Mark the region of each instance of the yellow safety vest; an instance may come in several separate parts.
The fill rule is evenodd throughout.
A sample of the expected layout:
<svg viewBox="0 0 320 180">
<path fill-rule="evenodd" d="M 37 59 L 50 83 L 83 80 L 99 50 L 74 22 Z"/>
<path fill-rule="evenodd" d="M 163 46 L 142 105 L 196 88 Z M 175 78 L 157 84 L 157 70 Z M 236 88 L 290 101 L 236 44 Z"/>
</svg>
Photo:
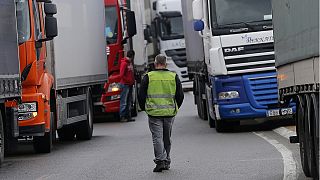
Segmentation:
<svg viewBox="0 0 320 180">
<path fill-rule="evenodd" d="M 147 93 L 146 105 L 145 110 L 146 108 L 146 113 L 151 116 L 174 116 L 176 115 L 178 110 L 177 105 L 175 101 L 176 85 L 176 79 L 175 81 L 176 74 L 172 72 L 168 71 L 153 71 L 148 73 L 149 81 Z"/>
</svg>

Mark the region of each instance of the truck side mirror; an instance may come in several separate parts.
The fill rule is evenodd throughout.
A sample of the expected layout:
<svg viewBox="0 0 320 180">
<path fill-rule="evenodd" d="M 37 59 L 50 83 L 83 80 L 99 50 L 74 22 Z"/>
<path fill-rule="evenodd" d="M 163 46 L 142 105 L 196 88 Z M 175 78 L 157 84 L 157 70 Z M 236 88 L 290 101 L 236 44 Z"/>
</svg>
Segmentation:
<svg viewBox="0 0 320 180">
<path fill-rule="evenodd" d="M 134 11 L 132 11 L 128 10 L 127 12 L 126 10 L 127 25 L 128 25 L 127 29 L 128 35 L 128 37 L 132 37 L 137 34 L 136 25 L 135 15 Z"/>
<path fill-rule="evenodd" d="M 57 8 L 55 4 L 49 3 L 45 3 L 44 6 L 44 11 L 46 15 L 52 15 L 57 14 Z"/>
<path fill-rule="evenodd" d="M 194 0 L 192 4 L 193 15 L 193 19 L 197 20 L 201 20 L 203 17 L 203 7 L 202 0 Z"/>
<path fill-rule="evenodd" d="M 194 20 L 193 24 L 195 32 L 196 31 L 200 31 L 204 30 L 204 22 L 201 20 Z"/>
<path fill-rule="evenodd" d="M 46 16 L 45 19 L 45 24 L 46 36 L 48 40 L 51 40 L 58 35 L 57 19 L 55 17 L 51 16 Z"/>
</svg>

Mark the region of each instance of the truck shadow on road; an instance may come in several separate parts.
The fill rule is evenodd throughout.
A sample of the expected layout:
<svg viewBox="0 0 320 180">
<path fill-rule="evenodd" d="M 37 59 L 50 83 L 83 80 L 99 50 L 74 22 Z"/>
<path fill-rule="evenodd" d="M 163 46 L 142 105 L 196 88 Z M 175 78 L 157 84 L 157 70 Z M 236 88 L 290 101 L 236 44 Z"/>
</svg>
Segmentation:
<svg viewBox="0 0 320 180">
<path fill-rule="evenodd" d="M 294 120 L 290 119 L 287 119 L 283 120 L 277 120 L 267 121 L 259 123 L 253 122 L 250 125 L 250 120 L 248 124 L 242 125 L 244 124 L 238 125 L 232 125 L 225 129 L 224 133 L 239 133 L 244 132 L 263 131 L 271 131 L 274 129 L 285 126 L 293 126 L 295 125 Z"/>
</svg>

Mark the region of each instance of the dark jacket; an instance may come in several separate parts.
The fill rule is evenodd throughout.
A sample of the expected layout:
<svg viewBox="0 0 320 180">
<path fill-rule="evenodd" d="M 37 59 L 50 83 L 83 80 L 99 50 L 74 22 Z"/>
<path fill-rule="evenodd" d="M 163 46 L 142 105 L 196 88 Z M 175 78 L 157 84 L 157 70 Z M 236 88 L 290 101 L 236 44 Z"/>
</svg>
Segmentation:
<svg viewBox="0 0 320 180">
<path fill-rule="evenodd" d="M 134 85 L 135 80 L 134 77 L 134 71 L 133 66 L 129 59 L 126 57 L 121 59 L 120 71 L 120 75 L 119 75 L 121 79 L 120 82 L 121 84 L 130 85 Z"/>
<path fill-rule="evenodd" d="M 149 80 L 148 74 L 146 74 L 143 79 L 141 83 L 141 86 L 139 90 L 138 97 L 139 103 L 141 110 L 145 111 L 145 105 L 147 96 L 147 92 L 148 88 Z M 176 81 L 176 88 L 175 99 L 178 106 L 178 108 L 180 108 L 184 99 L 184 94 L 180 80 L 177 74 L 175 79 Z M 166 69 L 158 69 L 154 71 L 169 71 Z"/>
</svg>

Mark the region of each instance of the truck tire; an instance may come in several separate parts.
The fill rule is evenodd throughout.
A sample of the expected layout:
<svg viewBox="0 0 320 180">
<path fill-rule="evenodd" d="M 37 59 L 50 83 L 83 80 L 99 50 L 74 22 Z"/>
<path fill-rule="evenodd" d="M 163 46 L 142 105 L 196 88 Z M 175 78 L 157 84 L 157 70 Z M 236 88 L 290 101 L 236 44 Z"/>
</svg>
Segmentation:
<svg viewBox="0 0 320 180">
<path fill-rule="evenodd" d="M 45 132 L 45 135 L 43 136 L 35 136 L 33 140 L 33 144 L 34 150 L 38 153 L 50 153 L 52 149 L 53 145 L 53 133 L 54 129 L 53 127 L 54 119 L 54 115 L 51 111 L 50 116 L 50 130 L 49 132 Z"/>
<path fill-rule="evenodd" d="M 202 94 L 199 94 L 197 97 L 197 107 L 199 119 L 200 117 L 203 120 L 207 120 L 208 117 L 207 112 L 207 103 L 206 101 L 208 100 L 203 100 L 202 98 Z"/>
<path fill-rule="evenodd" d="M 306 152 L 306 146 L 304 121 L 305 115 L 304 107 L 305 105 L 305 100 L 304 96 L 298 95 L 297 98 L 297 108 L 296 115 L 297 121 L 296 119 L 298 132 L 300 151 L 300 155 L 302 168 L 304 172 L 304 174 L 308 177 L 310 177 L 310 173 L 308 164 L 308 160 Z"/>
<path fill-rule="evenodd" d="M 91 92 L 90 88 L 88 88 L 87 95 L 87 120 L 85 121 L 80 122 L 76 130 L 76 136 L 78 140 L 89 140 L 92 138 L 93 130 L 93 106 Z"/>
<path fill-rule="evenodd" d="M 319 140 L 319 94 L 317 94 L 313 93 L 312 95 L 311 93 L 311 100 L 312 104 L 311 117 L 312 115 L 311 119 L 313 119 L 313 125 L 312 123 L 313 131 L 313 139 L 315 150 L 314 148 L 315 157 L 315 161 L 316 169 L 315 173 L 316 172 L 313 177 L 314 179 L 318 179 L 319 177 Z"/>
<path fill-rule="evenodd" d="M 315 153 L 315 149 L 313 135 L 314 137 L 313 128 L 313 123 L 314 119 L 310 119 L 312 118 L 311 112 L 312 114 L 311 108 L 312 110 L 311 96 L 308 94 L 306 94 L 305 97 L 306 102 L 305 109 L 305 131 L 306 149 L 307 157 L 308 161 L 308 165 L 311 177 L 315 177 L 316 171 Z"/>
<path fill-rule="evenodd" d="M 4 126 L 3 128 L 4 122 L 3 124 L 1 109 L 0 112 L 0 168 L 4 160 L 4 149 L 5 151 L 4 147 L 5 143 L 4 145 L 4 133 L 5 135 L 4 130 Z"/>
</svg>

